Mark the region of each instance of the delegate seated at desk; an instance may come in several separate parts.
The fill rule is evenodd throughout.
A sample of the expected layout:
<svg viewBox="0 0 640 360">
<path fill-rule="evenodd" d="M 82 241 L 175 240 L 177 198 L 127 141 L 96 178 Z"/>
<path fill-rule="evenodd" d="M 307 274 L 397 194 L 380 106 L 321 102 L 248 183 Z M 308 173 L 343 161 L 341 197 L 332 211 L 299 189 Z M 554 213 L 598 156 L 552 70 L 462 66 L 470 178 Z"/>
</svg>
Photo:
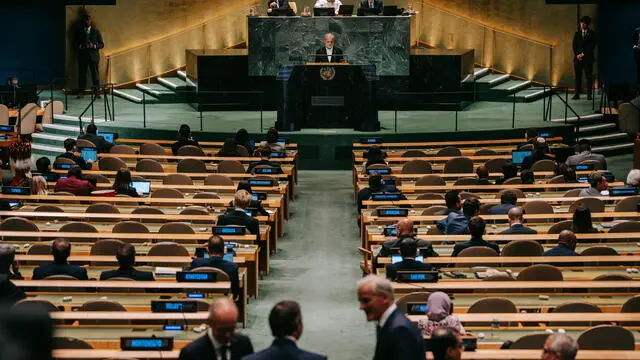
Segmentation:
<svg viewBox="0 0 640 360">
<path fill-rule="evenodd" d="M 207 251 L 209 255 L 209 258 L 197 258 L 192 261 L 191 267 L 192 269 L 204 267 L 212 267 L 224 271 L 228 276 L 231 283 L 231 289 L 235 300 L 239 298 L 240 290 L 238 267 L 238 265 L 230 261 L 224 260 L 224 256 L 226 248 L 224 241 L 220 236 L 214 235 L 209 238 L 207 245 Z"/>
<path fill-rule="evenodd" d="M 217 225 L 220 226 L 230 225 L 245 226 L 246 230 L 251 233 L 256 235 L 256 243 L 260 245 L 260 232 L 259 221 L 246 213 L 245 210 L 251 205 L 252 197 L 246 190 L 240 190 L 235 193 L 233 203 L 234 209 L 229 210 L 217 218 Z"/>
<path fill-rule="evenodd" d="M 360 3 L 360 8 L 373 8 L 377 9 L 377 14 L 382 14 L 383 6 L 383 0 L 361 0 Z"/>
<path fill-rule="evenodd" d="M 67 275 L 75 278 L 79 280 L 88 280 L 87 270 L 81 266 L 69 264 L 67 260 L 71 253 L 71 243 L 66 239 L 58 238 L 52 241 L 51 253 L 52 253 L 54 261 L 50 264 L 44 264 L 34 269 L 33 273 L 32 280 L 41 280 L 47 277 L 55 275 Z"/>
<path fill-rule="evenodd" d="M 394 281 L 398 271 L 427 271 L 432 270 L 431 264 L 421 262 L 416 260 L 418 249 L 418 242 L 420 240 L 409 238 L 404 238 L 400 243 L 400 253 L 403 261 L 392 264 L 386 266 L 386 275 L 389 280 Z"/>
<path fill-rule="evenodd" d="M 116 258 L 120 267 L 115 270 L 111 270 L 103 271 L 100 276 L 100 280 L 108 280 L 112 278 L 126 278 L 139 281 L 153 281 L 155 280 L 152 272 L 136 270 L 133 266 L 135 262 L 136 251 L 134 246 L 129 243 L 121 243 L 116 250 Z"/>
<path fill-rule="evenodd" d="M 315 62 L 336 63 L 340 62 L 344 62 L 344 58 L 342 50 L 338 47 L 334 46 L 336 42 L 335 35 L 331 33 L 324 34 L 324 46 L 316 51 Z"/>
<path fill-rule="evenodd" d="M 342 4 L 343 3 L 339 0 L 317 0 L 314 5 L 314 8 L 335 8 L 335 12 L 336 16 L 339 12 L 339 9 Z"/>
</svg>

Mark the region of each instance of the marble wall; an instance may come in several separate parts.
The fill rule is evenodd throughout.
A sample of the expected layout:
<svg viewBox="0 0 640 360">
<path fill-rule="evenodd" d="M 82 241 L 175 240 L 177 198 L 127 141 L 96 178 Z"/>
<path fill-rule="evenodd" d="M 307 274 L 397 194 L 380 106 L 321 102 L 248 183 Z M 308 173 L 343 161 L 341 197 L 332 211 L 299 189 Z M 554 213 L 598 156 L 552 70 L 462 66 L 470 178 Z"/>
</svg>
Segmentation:
<svg viewBox="0 0 640 360">
<path fill-rule="evenodd" d="M 249 76 L 275 76 L 281 66 L 299 64 L 314 61 L 316 51 L 322 47 L 323 35 L 328 32 L 335 33 L 337 41 L 336 47 L 342 49 L 349 63 L 358 64 L 376 64 L 378 76 L 409 76 L 410 17 L 249 17 L 248 21 L 249 55 Z"/>
</svg>

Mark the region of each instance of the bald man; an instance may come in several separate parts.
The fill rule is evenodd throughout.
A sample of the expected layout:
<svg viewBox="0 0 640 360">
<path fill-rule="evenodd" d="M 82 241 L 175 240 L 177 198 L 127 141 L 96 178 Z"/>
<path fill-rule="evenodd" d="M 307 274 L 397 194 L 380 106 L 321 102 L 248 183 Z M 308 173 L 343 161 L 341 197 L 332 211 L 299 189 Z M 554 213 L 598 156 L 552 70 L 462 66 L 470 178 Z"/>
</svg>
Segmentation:
<svg viewBox="0 0 640 360">
<path fill-rule="evenodd" d="M 407 218 L 401 220 L 395 225 L 398 233 L 397 238 L 388 240 L 383 243 L 378 254 L 374 260 L 374 267 L 377 266 L 377 261 L 378 257 L 390 257 L 393 253 L 392 249 L 399 248 L 401 243 L 406 239 L 415 241 L 420 253 L 427 257 L 435 257 L 439 256 L 433 249 L 431 243 L 417 238 L 414 232 L 414 224 L 412 220 Z"/>
<path fill-rule="evenodd" d="M 536 230 L 523 225 L 524 219 L 523 220 L 524 210 L 520 207 L 513 207 L 508 210 L 508 216 L 509 228 L 501 232 L 501 234 L 537 234 Z"/>
<path fill-rule="evenodd" d="M 8 279 L 13 280 L 19 280 L 23 278 L 19 271 L 19 263 L 15 259 L 15 249 L 12 245 L 4 244 L 0 244 L 0 275 L 6 275 Z"/>
<path fill-rule="evenodd" d="M 542 256 L 580 256 L 575 250 L 577 243 L 577 237 L 572 231 L 568 230 L 563 230 L 558 237 L 558 245 L 544 252 Z M 551 265 L 558 266 L 580 266 L 583 264 L 578 262 L 562 263 L 552 262 Z"/>
<path fill-rule="evenodd" d="M 86 269 L 80 266 L 69 264 L 67 260 L 71 253 L 71 244 L 67 239 L 58 238 L 52 241 L 51 253 L 53 257 L 54 263 L 42 265 L 34 269 L 32 279 L 35 280 L 40 280 L 52 275 L 68 275 L 80 280 L 88 280 L 87 272 Z"/>
<path fill-rule="evenodd" d="M 324 45 L 322 48 L 318 49 L 316 53 L 315 62 L 334 63 L 339 62 L 343 62 L 344 58 L 342 50 L 339 48 L 334 46 L 336 41 L 335 35 L 331 33 L 326 33 L 323 40 Z"/>
<path fill-rule="evenodd" d="M 238 310 L 235 304 L 229 298 L 221 298 L 212 303 L 209 309 L 209 316 L 207 321 L 209 328 L 206 335 L 196 340 L 182 349 L 179 356 L 179 360 L 239 360 L 246 356 L 255 353 L 250 338 L 235 331 L 238 318 Z"/>
</svg>

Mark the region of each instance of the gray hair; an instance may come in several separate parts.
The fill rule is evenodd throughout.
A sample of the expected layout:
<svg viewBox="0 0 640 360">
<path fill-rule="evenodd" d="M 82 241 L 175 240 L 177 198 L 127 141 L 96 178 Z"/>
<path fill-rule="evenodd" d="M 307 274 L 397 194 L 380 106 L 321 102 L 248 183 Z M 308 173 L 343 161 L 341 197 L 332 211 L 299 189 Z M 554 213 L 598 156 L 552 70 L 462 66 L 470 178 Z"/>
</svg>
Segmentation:
<svg viewBox="0 0 640 360">
<path fill-rule="evenodd" d="M 573 339 L 569 336 L 565 334 L 559 333 L 554 333 L 547 338 L 547 341 L 550 341 L 550 350 L 559 354 L 560 360 L 575 360 L 579 347 L 577 341 Z"/>
<path fill-rule="evenodd" d="M 327 32 L 324 36 L 324 40 L 325 39 L 329 36 L 331 36 L 335 41 L 335 35 L 333 33 L 329 32 L 328 34 Z"/>
<path fill-rule="evenodd" d="M 522 220 L 523 218 L 524 211 L 523 210 L 521 207 L 512 207 L 508 212 L 508 218 L 512 220 L 518 219 Z"/>
<path fill-rule="evenodd" d="M 639 186 L 640 184 L 640 170 L 638 169 L 632 169 L 628 174 L 626 181 L 628 185 L 635 186 Z"/>
<path fill-rule="evenodd" d="M 357 289 L 360 289 L 366 285 L 370 285 L 372 290 L 373 295 L 386 297 L 390 302 L 394 302 L 394 292 L 392 283 L 387 279 L 383 277 L 375 275 L 369 275 L 358 281 L 357 285 Z"/>
</svg>

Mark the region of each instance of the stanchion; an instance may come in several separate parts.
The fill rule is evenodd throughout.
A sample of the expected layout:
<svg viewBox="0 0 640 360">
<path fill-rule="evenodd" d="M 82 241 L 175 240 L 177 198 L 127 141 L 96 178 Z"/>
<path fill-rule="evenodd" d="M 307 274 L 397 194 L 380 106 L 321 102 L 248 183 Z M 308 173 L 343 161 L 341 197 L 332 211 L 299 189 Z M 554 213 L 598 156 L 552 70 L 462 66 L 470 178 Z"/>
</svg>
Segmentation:
<svg viewBox="0 0 640 360">
<path fill-rule="evenodd" d="M 142 101 L 143 109 L 143 128 L 146 128 L 146 98 L 144 90 L 142 93 L 143 97 Z"/>
</svg>

